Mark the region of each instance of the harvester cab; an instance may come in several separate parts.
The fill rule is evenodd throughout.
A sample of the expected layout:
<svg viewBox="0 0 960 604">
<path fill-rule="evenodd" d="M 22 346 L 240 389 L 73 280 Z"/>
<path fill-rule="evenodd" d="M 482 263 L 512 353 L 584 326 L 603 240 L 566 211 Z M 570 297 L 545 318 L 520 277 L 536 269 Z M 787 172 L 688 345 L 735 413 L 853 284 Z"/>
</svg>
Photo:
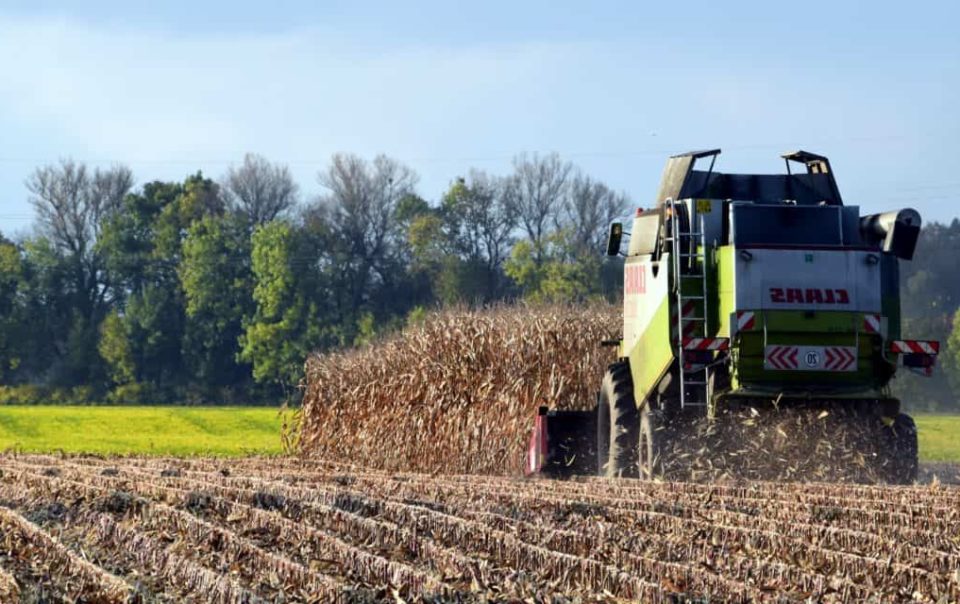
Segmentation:
<svg viewBox="0 0 960 604">
<path fill-rule="evenodd" d="M 530 444 L 526 472 L 559 475 L 653 476 L 662 473 L 669 452 L 665 440 L 683 432 L 665 427 L 721 420 L 726 413 L 743 409 L 777 412 L 785 407 L 837 410 L 863 425 L 876 425 L 872 460 L 887 481 L 913 481 L 917 471 L 916 429 L 911 419 L 900 412 L 900 402 L 889 394 L 889 384 L 899 366 L 929 376 L 938 354 L 938 342 L 905 339 L 900 332 L 899 261 L 912 259 L 922 223 L 918 212 L 908 209 L 861 217 L 858 206 L 844 206 L 828 158 L 804 150 L 785 154 L 785 175 L 727 174 L 714 170 L 720 149 L 682 154 L 668 159 L 653 208 L 636 210 L 624 260 L 623 334 L 616 342 L 617 357 L 601 380 L 595 408 L 583 411 L 540 410 Z M 620 254 L 623 227 L 618 222 L 611 226 L 607 255 Z"/>
</svg>

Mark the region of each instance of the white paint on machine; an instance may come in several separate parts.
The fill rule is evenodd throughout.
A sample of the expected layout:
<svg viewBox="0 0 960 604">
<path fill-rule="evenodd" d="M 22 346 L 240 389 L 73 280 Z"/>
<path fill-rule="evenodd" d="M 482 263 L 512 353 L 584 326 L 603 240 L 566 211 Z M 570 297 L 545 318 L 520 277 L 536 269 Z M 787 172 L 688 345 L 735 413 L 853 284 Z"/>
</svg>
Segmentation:
<svg viewBox="0 0 960 604">
<path fill-rule="evenodd" d="M 668 290 L 668 269 L 670 261 L 670 253 L 664 253 L 659 263 L 659 269 L 654 274 L 654 268 L 657 263 L 652 262 L 649 255 L 629 257 L 624 267 L 624 350 L 632 350 L 637 341 L 650 325 L 658 309 L 667 300 Z"/>
<path fill-rule="evenodd" d="M 735 310 L 807 310 L 879 312 L 881 307 L 880 293 L 881 289 L 879 264 L 870 260 L 876 257 L 876 253 L 859 250 L 825 250 L 737 248 L 735 255 Z"/>
</svg>

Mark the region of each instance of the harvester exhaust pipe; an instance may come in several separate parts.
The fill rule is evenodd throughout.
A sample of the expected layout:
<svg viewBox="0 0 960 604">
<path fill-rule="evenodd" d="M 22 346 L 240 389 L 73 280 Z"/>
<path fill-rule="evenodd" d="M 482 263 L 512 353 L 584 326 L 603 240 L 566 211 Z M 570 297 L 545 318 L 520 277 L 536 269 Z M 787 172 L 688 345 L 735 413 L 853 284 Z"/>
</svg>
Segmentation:
<svg viewBox="0 0 960 604">
<path fill-rule="evenodd" d="M 865 216 L 860 219 L 860 228 L 863 238 L 868 241 L 882 244 L 883 251 L 889 253 L 906 260 L 911 260 L 914 253 L 921 227 L 921 218 L 918 212 L 912 209 L 900 210 Z"/>
</svg>

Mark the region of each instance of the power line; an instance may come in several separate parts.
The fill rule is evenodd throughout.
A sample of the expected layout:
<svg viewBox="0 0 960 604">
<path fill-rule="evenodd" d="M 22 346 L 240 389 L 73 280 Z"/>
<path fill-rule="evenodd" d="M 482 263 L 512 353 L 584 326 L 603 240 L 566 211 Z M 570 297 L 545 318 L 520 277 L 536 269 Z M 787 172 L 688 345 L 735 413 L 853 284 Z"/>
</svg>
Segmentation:
<svg viewBox="0 0 960 604">
<path fill-rule="evenodd" d="M 91 158 L 79 159 L 68 152 L 55 158 L 0 157 L 0 163 L 16 163 L 43 164 L 57 161 L 61 158 L 71 158 L 78 162 L 96 164 L 221 164 L 240 163 L 247 151 L 236 153 L 231 159 L 215 158 L 128 158 L 124 159 L 104 158 Z M 526 150 L 530 153 L 556 153 L 565 158 L 657 156 L 667 156 L 677 153 L 678 146 L 662 147 L 616 151 L 589 150 L 585 151 Z M 404 157 L 396 154 L 397 159 L 413 163 L 491 162 L 511 161 L 523 152 L 485 156 L 436 156 Z M 759 143 L 725 146 L 725 150 L 732 151 L 770 149 L 788 150 L 804 146 L 795 141 L 775 143 Z M 876 136 L 833 140 L 811 141 L 814 146 L 844 142 L 874 142 L 903 140 L 903 136 Z M 322 158 L 280 158 L 273 161 L 290 165 L 324 165 L 330 163 L 330 157 Z"/>
</svg>

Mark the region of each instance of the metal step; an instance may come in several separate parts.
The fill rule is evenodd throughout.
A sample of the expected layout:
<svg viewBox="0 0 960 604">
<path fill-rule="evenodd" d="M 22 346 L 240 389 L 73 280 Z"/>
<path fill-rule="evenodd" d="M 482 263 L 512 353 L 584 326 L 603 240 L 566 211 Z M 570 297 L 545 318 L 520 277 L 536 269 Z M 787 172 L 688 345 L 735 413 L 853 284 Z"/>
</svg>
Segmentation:
<svg viewBox="0 0 960 604">
<path fill-rule="evenodd" d="M 706 265 L 708 256 L 704 231 L 704 217 L 698 215 L 694 207 L 687 210 L 690 214 L 689 232 L 682 231 L 678 220 L 672 221 L 671 233 L 664 239 L 670 243 L 674 252 L 671 259 L 676 289 L 670 292 L 680 309 L 690 302 L 700 301 L 702 316 L 683 316 L 679 311 L 676 317 L 671 317 L 676 333 L 691 337 L 706 337 L 710 333 L 708 301 L 706 297 L 707 289 Z M 710 385 L 711 371 L 710 364 L 684 370 L 683 365 L 689 363 L 679 338 L 674 344 L 680 367 L 678 372 L 681 407 L 691 407 L 696 408 L 708 406 L 711 398 Z M 683 295 L 682 283 L 689 283 L 692 279 L 702 282 L 701 295 Z M 666 202 L 671 215 L 677 215 L 679 203 L 669 198 Z M 695 245 L 687 247 L 686 243 L 694 241 Z M 684 333 L 685 329 L 696 333 Z M 685 270 L 689 264 L 689 273 Z M 693 247 L 693 253 L 688 250 Z"/>
</svg>

